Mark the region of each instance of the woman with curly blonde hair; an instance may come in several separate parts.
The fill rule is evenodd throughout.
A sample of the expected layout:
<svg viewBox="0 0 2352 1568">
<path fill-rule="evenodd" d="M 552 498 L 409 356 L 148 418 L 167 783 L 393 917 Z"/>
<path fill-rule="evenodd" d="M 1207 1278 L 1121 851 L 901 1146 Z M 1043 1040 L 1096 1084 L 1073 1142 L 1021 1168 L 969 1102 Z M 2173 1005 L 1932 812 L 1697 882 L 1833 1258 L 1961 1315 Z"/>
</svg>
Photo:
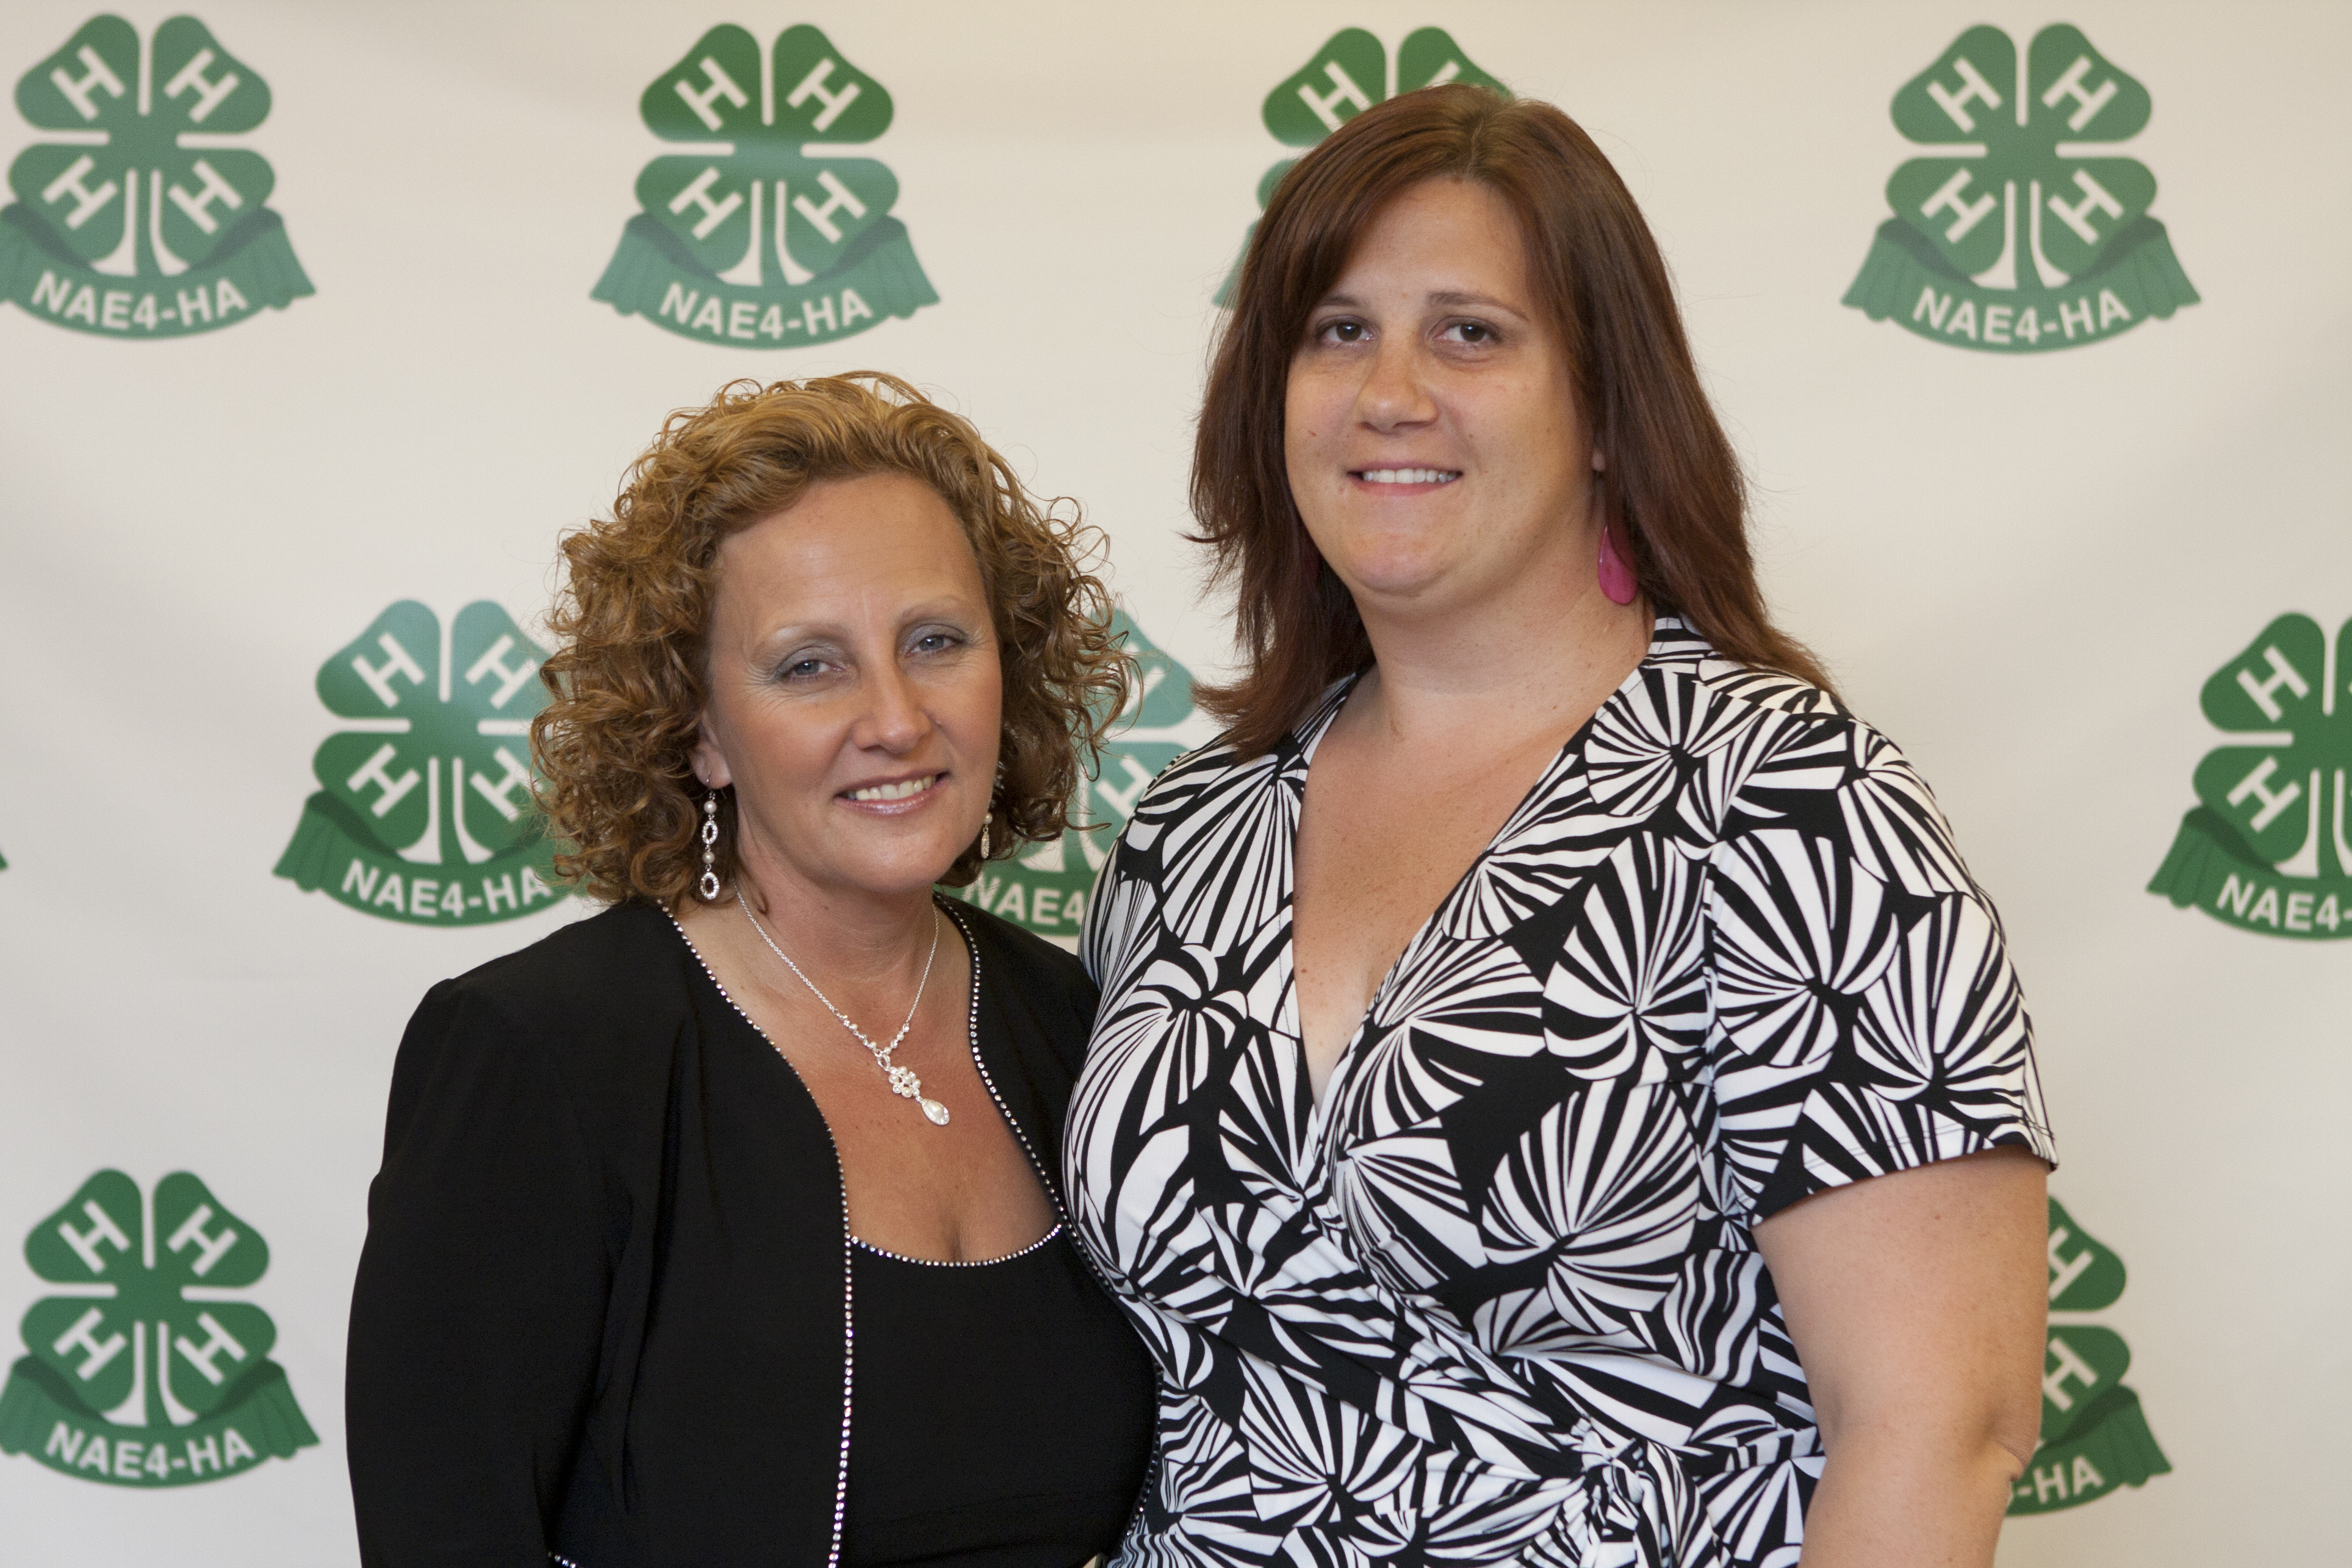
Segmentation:
<svg viewBox="0 0 2352 1568">
<path fill-rule="evenodd" d="M 429 992 L 403 1040 L 350 1330 L 348 1447 L 366 1563 L 958 1564 L 1066 1568 L 1117 1542 L 1150 1455 L 1150 1364 L 1063 1228 L 1060 1130 L 1097 999 L 1075 959 L 934 889 L 1066 827 L 1066 808 L 1129 682 L 1105 590 L 1084 568 L 1092 532 L 1039 505 L 970 426 L 889 375 L 865 374 L 727 388 L 707 407 L 677 414 L 634 468 L 610 517 L 570 536 L 535 742 L 562 871 L 607 911 Z"/>
</svg>

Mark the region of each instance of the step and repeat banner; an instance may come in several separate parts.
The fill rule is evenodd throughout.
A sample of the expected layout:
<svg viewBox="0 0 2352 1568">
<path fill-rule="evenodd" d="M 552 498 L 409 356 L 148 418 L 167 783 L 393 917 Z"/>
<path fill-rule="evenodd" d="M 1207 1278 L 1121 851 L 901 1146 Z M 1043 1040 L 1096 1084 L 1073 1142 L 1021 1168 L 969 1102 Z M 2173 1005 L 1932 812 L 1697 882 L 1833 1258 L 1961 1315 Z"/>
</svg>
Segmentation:
<svg viewBox="0 0 2352 1568">
<path fill-rule="evenodd" d="M 1228 668 L 1228 627 L 1181 536 L 1190 431 L 1218 300 L 1267 191 L 1306 148 L 1387 95 L 1466 78 L 1561 104 L 1618 162 L 1674 264 L 1703 367 L 1756 482 L 1758 544 L 1777 612 L 1933 780 L 2014 942 L 2065 1163 L 2053 1180 L 2042 1446 L 2013 1495 L 2005 1565 L 2345 1561 L 2352 1527 L 2326 1502 L 2347 1466 L 2347 997 L 2352 997 L 2352 520 L 2339 466 L 2352 390 L 2352 132 L 2340 110 L 2352 12 L 2326 6 L 1614 4 L 984 5 L 205 4 L 200 13 L 22 0 L 0 13 L 8 194 L 0 219 L 0 1560 L 36 1568 L 158 1562 L 231 1568 L 343 1563 L 354 1555 L 341 1446 L 342 1334 L 394 1045 L 423 989 L 582 916 L 530 827 L 529 742 L 558 533 L 597 512 L 664 416 L 734 379 L 889 369 L 967 413 L 1043 492 L 1074 497 L 1103 529 L 1145 680 L 1084 813 L 1116 825 L 1156 770 L 1209 732 L 1192 683 Z M 1075 835 L 985 875 L 967 897 L 1066 942 L 1085 920 L 1101 842 Z"/>
</svg>

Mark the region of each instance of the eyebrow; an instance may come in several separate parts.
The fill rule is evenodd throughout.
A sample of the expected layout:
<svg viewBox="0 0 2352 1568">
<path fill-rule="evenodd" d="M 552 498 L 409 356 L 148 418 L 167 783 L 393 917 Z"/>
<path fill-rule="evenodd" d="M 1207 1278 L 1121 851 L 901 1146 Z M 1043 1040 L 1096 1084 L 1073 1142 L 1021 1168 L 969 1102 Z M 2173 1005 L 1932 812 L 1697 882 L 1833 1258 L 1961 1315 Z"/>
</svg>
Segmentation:
<svg viewBox="0 0 2352 1568">
<path fill-rule="evenodd" d="M 1525 310 L 1502 300 L 1471 291 L 1440 290 L 1427 296 L 1427 303 L 1446 308 L 1484 307 L 1497 309 L 1528 320 Z M 1354 296 L 1335 292 L 1319 300 L 1318 308 L 1363 309 L 1363 302 Z"/>
<path fill-rule="evenodd" d="M 855 637 L 849 622 L 822 619 L 783 624 L 759 637 L 752 647 L 763 650 L 802 642 L 849 643 Z M 984 618 L 985 612 L 978 606 L 951 595 L 943 595 L 911 605 L 897 624 L 897 632 L 929 620 L 943 618 Z"/>
<path fill-rule="evenodd" d="M 1518 308 L 1502 300 L 1472 292 L 1442 291 L 1429 296 L 1430 301 L 1436 304 L 1450 306 L 1492 306 L 1516 314 L 1523 314 Z"/>
</svg>

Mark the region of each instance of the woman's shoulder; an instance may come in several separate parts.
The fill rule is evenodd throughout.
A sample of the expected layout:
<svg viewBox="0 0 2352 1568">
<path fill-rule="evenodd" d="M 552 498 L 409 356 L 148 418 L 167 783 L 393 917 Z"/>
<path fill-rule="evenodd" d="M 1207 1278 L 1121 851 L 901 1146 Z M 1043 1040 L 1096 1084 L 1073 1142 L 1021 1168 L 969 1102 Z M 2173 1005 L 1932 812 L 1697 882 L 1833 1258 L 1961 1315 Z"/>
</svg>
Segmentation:
<svg viewBox="0 0 2352 1568">
<path fill-rule="evenodd" d="M 446 1006 L 477 1007 L 528 1033 L 563 1036 L 609 1032 L 614 1025 L 641 1021 L 647 1014 L 684 1004 L 684 986 L 662 984 L 665 976 L 677 974 L 681 942 L 669 918 L 657 908 L 629 901 L 565 925 L 523 948 L 488 962 L 435 987 L 431 996 Z"/>
<path fill-rule="evenodd" d="M 1227 731 L 1171 761 L 1137 798 L 1118 841 L 1123 849 L 1139 852 L 1157 846 L 1166 829 L 1247 811 L 1286 780 L 1303 790 L 1306 760 L 1312 741 L 1330 721 L 1353 677 L 1333 683 L 1290 731 L 1265 750 L 1251 752 L 1239 748 Z"/>
<path fill-rule="evenodd" d="M 1928 783 L 1898 744 L 1831 692 L 1801 678 L 1731 660 L 1686 631 L 1653 664 L 1704 689 L 1711 761 L 1706 798 L 1694 801 L 1691 816 L 1712 822 L 1717 855 L 1753 857 L 1769 852 L 1754 842 L 1758 835 L 1782 836 L 1792 830 L 1857 860 L 1874 876 L 1924 894 L 1979 893 L 1960 859 L 1950 826 Z M 1669 714 L 1651 739 L 1662 747 L 1686 743 L 1688 736 L 1666 734 L 1687 721 Z M 1657 726 L 1655 718 L 1633 721 Z"/>
<path fill-rule="evenodd" d="M 1759 722 L 1797 721 L 1805 728 L 1845 730 L 1867 727 L 1834 693 L 1798 675 L 1746 664 L 1727 657 L 1678 616 L 1660 616 L 1643 668 L 1667 679 L 1684 679 L 1704 689 L 1714 700 Z"/>
<path fill-rule="evenodd" d="M 971 936 L 983 965 L 983 983 L 999 977 L 1007 987 L 1029 997 L 1049 996 L 1088 1019 L 1096 1004 L 1096 988 L 1075 955 L 1022 927 L 971 904 L 954 900 L 949 906 Z"/>
<path fill-rule="evenodd" d="M 625 904 L 564 926 L 527 946 L 433 986 L 422 999 L 404 1030 L 394 1073 L 387 1124 L 387 1148 L 419 1122 L 536 1116 L 561 1103 L 604 1144 L 659 1110 L 666 1048 L 693 1007 L 680 963 L 685 947 L 659 909 Z"/>
<path fill-rule="evenodd" d="M 1662 616 L 1639 672 L 1651 689 L 1648 700 L 1612 703 L 1618 724 L 1640 751 L 1643 737 L 1668 747 L 1687 745 L 1702 729 L 1706 750 L 1717 756 L 1715 787 L 1802 784 L 1832 789 L 1864 773 L 1886 769 L 1909 770 L 1908 761 L 1885 733 L 1850 709 L 1837 694 L 1801 676 L 1727 658 L 1678 618 Z M 1677 684 L 1686 689 L 1683 697 L 1669 694 Z"/>
</svg>

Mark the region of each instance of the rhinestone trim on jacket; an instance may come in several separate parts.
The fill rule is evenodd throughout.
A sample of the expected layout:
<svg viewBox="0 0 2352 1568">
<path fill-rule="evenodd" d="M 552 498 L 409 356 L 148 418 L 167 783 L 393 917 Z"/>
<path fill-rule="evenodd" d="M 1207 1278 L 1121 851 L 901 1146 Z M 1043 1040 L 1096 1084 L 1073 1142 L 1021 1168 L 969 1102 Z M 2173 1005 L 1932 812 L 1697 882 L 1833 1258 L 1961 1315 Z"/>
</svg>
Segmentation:
<svg viewBox="0 0 2352 1568">
<path fill-rule="evenodd" d="M 854 1254 L 846 1196 L 846 1184 L 836 1142 L 828 1123 L 824 1123 L 829 1145 L 833 1149 L 841 1196 L 844 1338 L 843 1405 L 835 1502 L 826 1568 L 838 1568 L 844 1527 L 851 1434 L 855 1368 Z M 788 1057 L 729 993 L 673 914 L 669 916 L 681 939 L 720 995 L 772 1049 L 796 1080 L 800 1079 Z M 977 994 L 978 963 L 976 953 L 973 960 L 973 992 Z"/>
<path fill-rule="evenodd" d="M 987 1259 L 941 1259 L 923 1258 L 899 1254 L 853 1236 L 851 1239 L 853 1247 L 870 1254 L 896 1261 L 928 1268 L 984 1268 L 1013 1261 L 1036 1252 L 1063 1234 L 1065 1226 L 1058 1222 L 1036 1240 L 1013 1252 Z"/>
</svg>

